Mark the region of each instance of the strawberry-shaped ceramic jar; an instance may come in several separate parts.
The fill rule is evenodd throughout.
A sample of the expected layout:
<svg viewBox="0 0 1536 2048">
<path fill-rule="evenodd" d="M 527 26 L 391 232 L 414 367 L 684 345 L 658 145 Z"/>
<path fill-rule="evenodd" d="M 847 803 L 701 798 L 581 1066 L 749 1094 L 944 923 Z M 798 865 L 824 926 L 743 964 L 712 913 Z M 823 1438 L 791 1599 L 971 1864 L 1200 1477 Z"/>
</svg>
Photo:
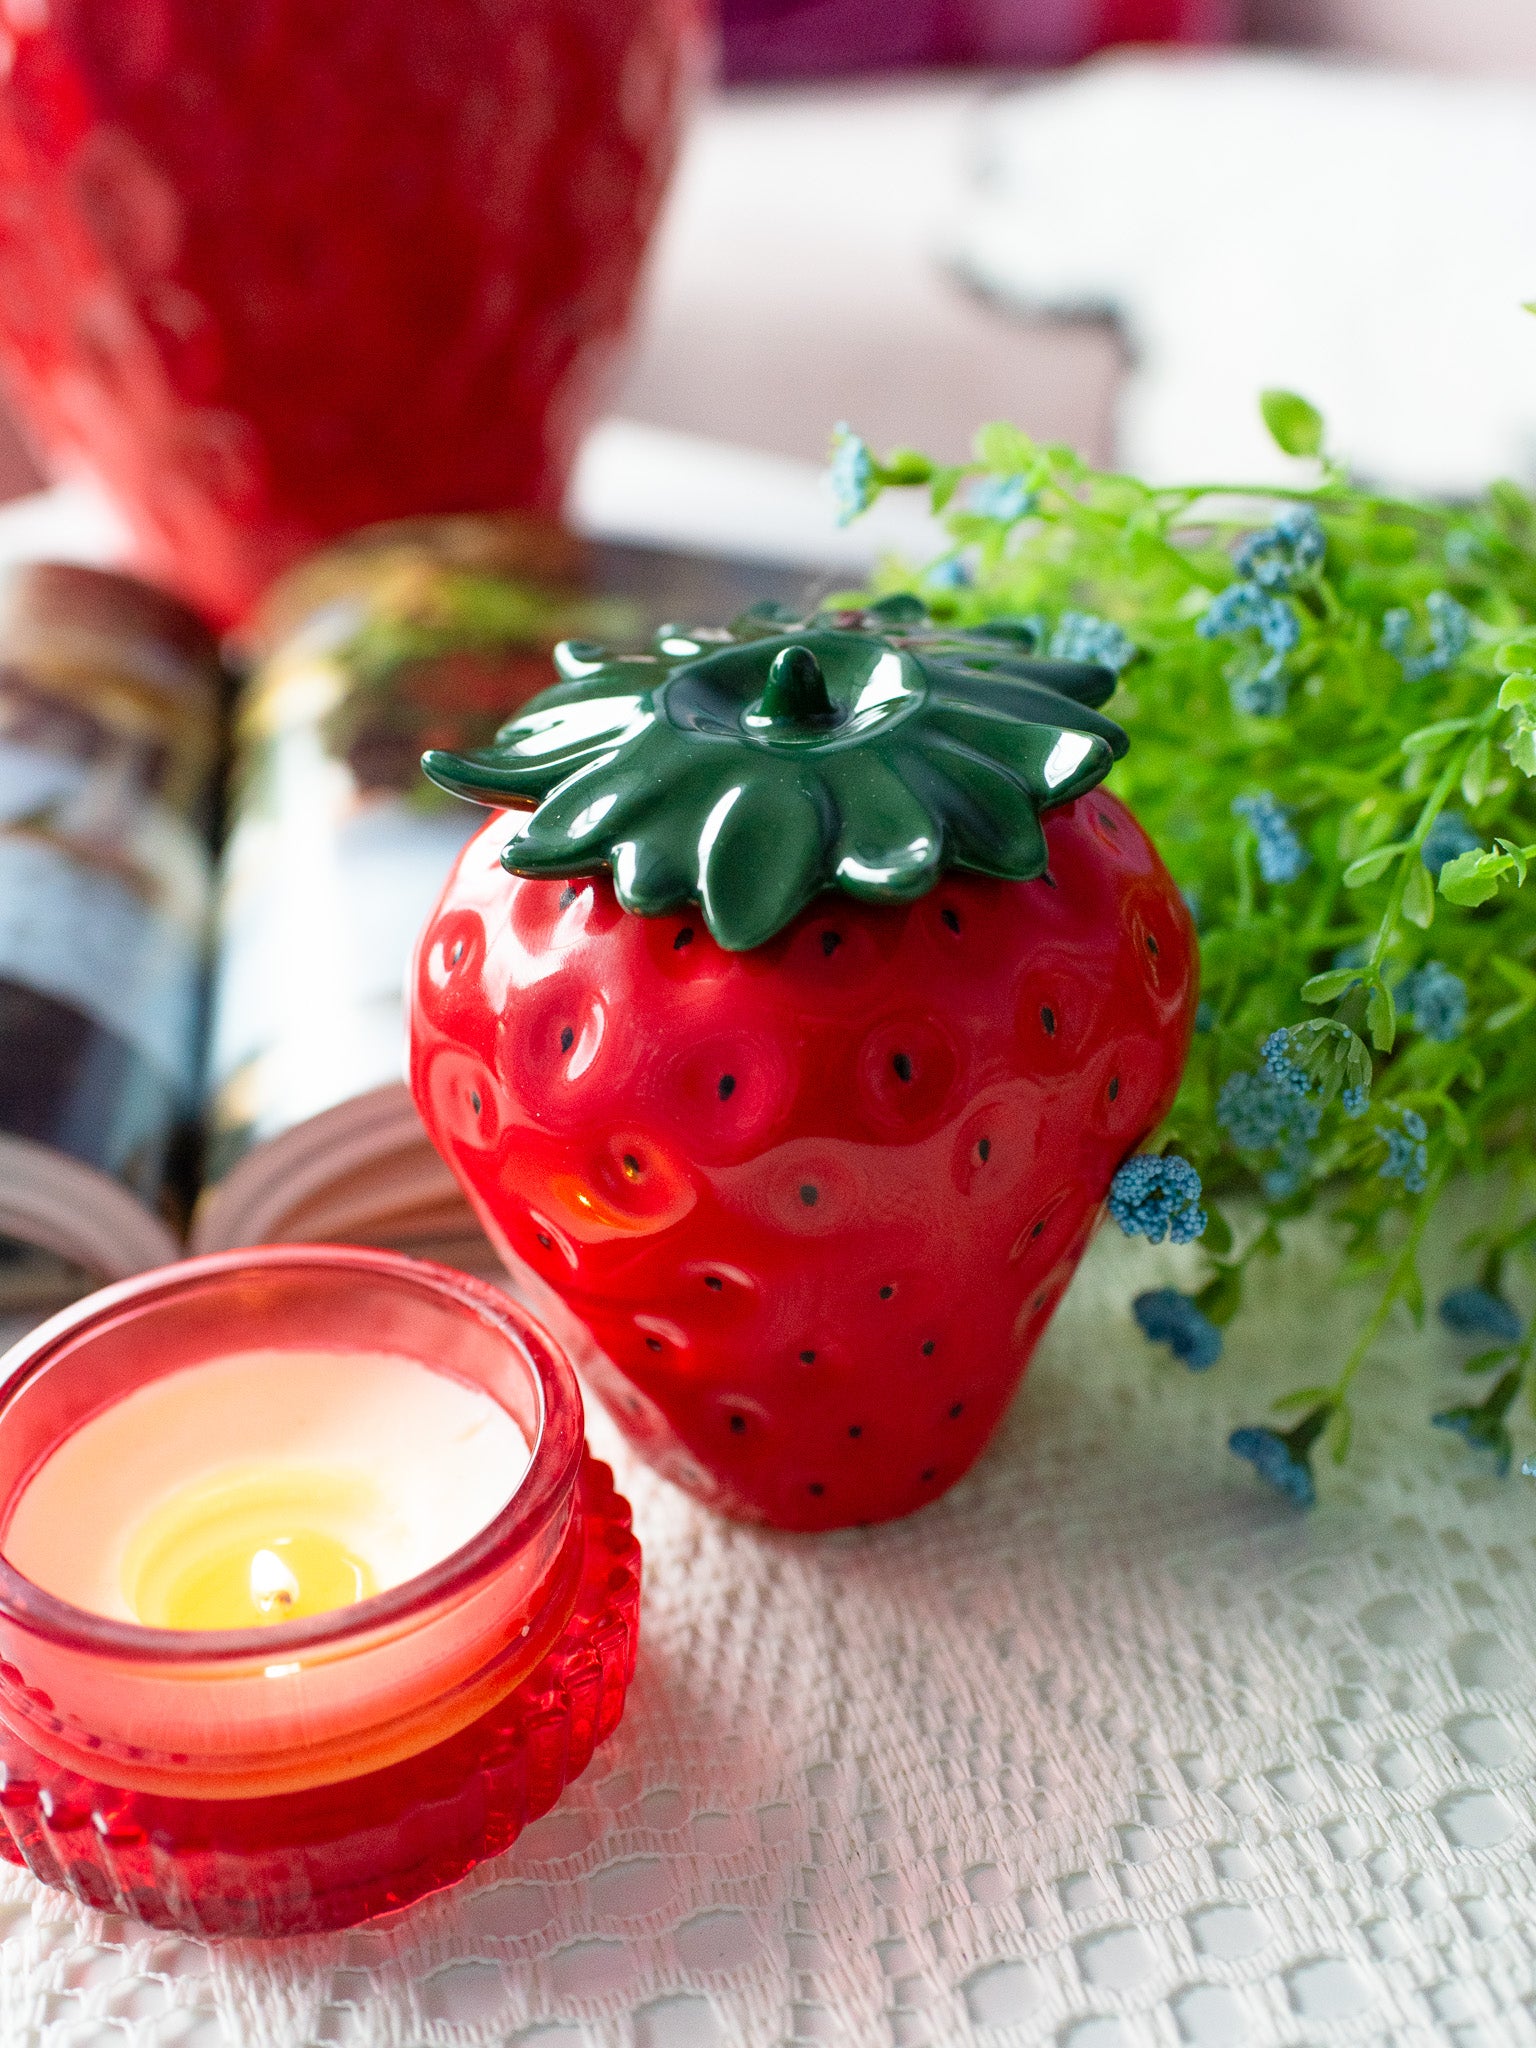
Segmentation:
<svg viewBox="0 0 1536 2048">
<path fill-rule="evenodd" d="M 1193 927 L 1176 887 L 1130 811 L 1098 785 L 1127 740 L 1097 708 L 1115 687 L 1106 669 L 1034 658 L 1027 624 L 950 631 L 903 598 L 801 622 L 759 613 L 722 632 L 664 630 L 651 653 L 615 657 L 578 643 L 557 650 L 561 683 L 534 700 L 480 754 L 425 758 L 434 780 L 499 812 L 467 846 L 421 939 L 412 975 L 412 1084 L 424 1119 L 501 1252 L 554 1289 L 602 1349 L 589 1377 L 629 1438 L 660 1469 L 727 1514 L 804 1529 L 880 1520 L 930 1502 L 965 1471 L 988 1439 L 1082 1253 L 1116 1169 L 1169 1109 L 1187 1050 L 1197 989 Z"/>
</svg>

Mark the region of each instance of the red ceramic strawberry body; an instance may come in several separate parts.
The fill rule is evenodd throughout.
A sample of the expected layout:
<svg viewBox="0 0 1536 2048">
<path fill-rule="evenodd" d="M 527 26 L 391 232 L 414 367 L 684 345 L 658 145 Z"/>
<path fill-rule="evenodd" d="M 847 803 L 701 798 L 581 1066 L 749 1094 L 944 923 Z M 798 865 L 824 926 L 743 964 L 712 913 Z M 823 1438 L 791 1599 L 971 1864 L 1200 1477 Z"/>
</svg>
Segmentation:
<svg viewBox="0 0 1536 2048">
<path fill-rule="evenodd" d="M 1050 866 L 1033 881 L 948 871 L 913 902 L 869 902 L 823 892 L 763 945 L 726 952 L 695 907 L 645 917 L 623 910 L 607 875 L 528 880 L 503 867 L 509 820 L 497 815 L 465 850 L 423 935 L 413 970 L 412 1087 L 428 1127 L 500 1250 L 553 1287 L 602 1347 L 594 1387 L 634 1445 L 669 1476 L 727 1514 L 805 1530 L 885 1519 L 928 1503 L 966 1471 L 996 1425 L 1093 1229 L 1114 1170 L 1172 1104 L 1192 1028 L 1197 975 L 1190 917 L 1157 854 L 1125 806 L 1096 788 L 1042 818 Z"/>
</svg>

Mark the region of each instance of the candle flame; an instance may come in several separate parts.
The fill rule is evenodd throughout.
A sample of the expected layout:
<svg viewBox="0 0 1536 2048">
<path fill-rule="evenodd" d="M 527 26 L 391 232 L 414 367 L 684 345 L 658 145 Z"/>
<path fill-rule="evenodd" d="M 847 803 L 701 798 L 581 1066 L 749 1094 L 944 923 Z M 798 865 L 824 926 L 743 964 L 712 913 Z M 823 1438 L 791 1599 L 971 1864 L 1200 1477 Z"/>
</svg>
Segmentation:
<svg viewBox="0 0 1536 2048">
<path fill-rule="evenodd" d="M 263 1548 L 256 1551 L 250 1563 L 249 1582 L 252 1602 L 264 1617 L 282 1618 L 290 1611 L 300 1595 L 300 1582 L 282 1559 L 271 1549 Z"/>
</svg>

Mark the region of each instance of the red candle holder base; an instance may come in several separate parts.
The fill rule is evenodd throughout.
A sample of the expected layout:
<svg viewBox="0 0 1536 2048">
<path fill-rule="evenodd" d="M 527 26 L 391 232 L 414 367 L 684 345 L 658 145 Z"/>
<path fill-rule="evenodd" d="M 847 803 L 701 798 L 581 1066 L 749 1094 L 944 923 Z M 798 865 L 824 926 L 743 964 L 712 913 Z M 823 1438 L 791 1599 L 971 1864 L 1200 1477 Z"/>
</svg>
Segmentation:
<svg viewBox="0 0 1536 2048">
<path fill-rule="evenodd" d="M 620 1719 L 637 1651 L 640 1561 L 628 1504 L 614 1489 L 611 1469 L 587 1456 L 578 1482 L 585 1523 L 585 1556 L 580 1590 L 567 1628 L 542 1663 L 492 1709 L 451 1738 L 388 1768 L 301 1792 L 248 1800 L 180 1798 L 128 1791 L 84 1778 L 50 1763 L 10 1728 L 0 1723 L 0 1855 L 90 1906 L 127 1915 L 155 1927 L 203 1936 L 277 1936 L 339 1928 L 388 1912 L 454 1882 L 511 1845 L 526 1824 L 547 1812 Z"/>
</svg>

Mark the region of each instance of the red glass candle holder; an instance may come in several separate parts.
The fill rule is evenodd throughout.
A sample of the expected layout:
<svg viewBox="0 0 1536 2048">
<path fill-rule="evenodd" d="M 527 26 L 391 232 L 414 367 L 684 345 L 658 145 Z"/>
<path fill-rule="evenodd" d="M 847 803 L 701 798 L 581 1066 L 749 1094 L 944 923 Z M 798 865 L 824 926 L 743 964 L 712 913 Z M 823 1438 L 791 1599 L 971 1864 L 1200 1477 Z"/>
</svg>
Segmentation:
<svg viewBox="0 0 1536 2048">
<path fill-rule="evenodd" d="M 282 1246 L 191 1260 L 103 1290 L 39 1328 L 0 1363 L 0 1527 L 38 1464 L 80 1423 L 154 1378 L 237 1349 L 374 1350 L 417 1358 L 487 1392 L 514 1418 L 530 1448 L 530 1466 L 508 1505 L 462 1548 L 402 1585 L 312 1618 L 226 1632 L 161 1630 L 105 1619 L 52 1596 L 0 1557 L 0 1854 L 90 1905 L 197 1935 L 276 1935 L 338 1927 L 405 1905 L 505 1849 L 581 1770 L 620 1716 L 636 1652 L 640 1561 L 627 1505 L 584 1447 L 581 1399 L 569 1363 L 545 1332 L 502 1294 L 465 1276 L 389 1253 L 345 1247 Z"/>
</svg>

